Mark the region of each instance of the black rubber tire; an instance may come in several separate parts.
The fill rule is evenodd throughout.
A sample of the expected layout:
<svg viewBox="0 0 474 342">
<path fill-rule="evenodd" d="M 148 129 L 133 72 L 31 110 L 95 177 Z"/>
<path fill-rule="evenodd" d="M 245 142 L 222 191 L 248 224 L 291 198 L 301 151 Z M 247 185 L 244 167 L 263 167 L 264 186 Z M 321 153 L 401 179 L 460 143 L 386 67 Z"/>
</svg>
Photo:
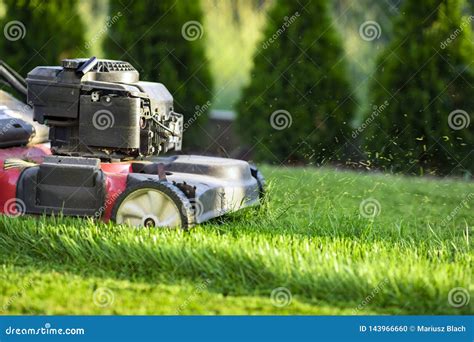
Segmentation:
<svg viewBox="0 0 474 342">
<path fill-rule="evenodd" d="M 176 205 L 180 213 L 182 223 L 180 229 L 187 230 L 195 224 L 193 207 L 190 201 L 180 189 L 171 183 L 164 181 L 156 182 L 158 181 L 145 181 L 129 187 L 119 196 L 114 205 L 112 212 L 111 218 L 115 223 L 118 210 L 124 199 L 136 190 L 147 188 L 151 188 L 159 191 L 170 197 L 171 199 Z"/>
<path fill-rule="evenodd" d="M 251 174 L 257 181 L 259 189 L 259 197 L 262 201 L 263 200 L 265 196 L 266 188 L 265 190 L 266 183 L 265 179 L 263 175 L 258 169 L 256 166 L 252 165 L 250 165 Z"/>
</svg>

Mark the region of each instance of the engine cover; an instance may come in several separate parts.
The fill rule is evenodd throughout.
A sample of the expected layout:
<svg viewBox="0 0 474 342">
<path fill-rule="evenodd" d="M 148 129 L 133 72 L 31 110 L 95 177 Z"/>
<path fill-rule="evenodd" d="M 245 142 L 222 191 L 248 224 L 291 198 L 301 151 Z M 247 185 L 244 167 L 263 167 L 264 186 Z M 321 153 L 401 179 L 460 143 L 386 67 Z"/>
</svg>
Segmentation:
<svg viewBox="0 0 474 342">
<path fill-rule="evenodd" d="M 36 67 L 27 76 L 28 103 L 33 106 L 35 120 L 50 127 L 50 136 L 52 152 L 56 154 L 74 156 L 97 157 L 104 159 L 124 159 L 156 155 L 170 150 L 181 151 L 183 124 L 183 116 L 173 111 L 173 97 L 163 84 L 140 81 L 138 72 L 127 62 L 107 60 L 99 60 L 94 57 L 90 59 L 64 59 L 61 67 Z"/>
</svg>

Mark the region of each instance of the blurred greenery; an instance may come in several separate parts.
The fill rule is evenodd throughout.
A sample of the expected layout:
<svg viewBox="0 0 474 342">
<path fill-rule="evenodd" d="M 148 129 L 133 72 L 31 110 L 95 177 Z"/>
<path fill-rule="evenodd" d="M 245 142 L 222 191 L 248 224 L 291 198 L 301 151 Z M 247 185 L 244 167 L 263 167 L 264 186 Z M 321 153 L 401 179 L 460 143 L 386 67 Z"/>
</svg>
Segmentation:
<svg viewBox="0 0 474 342">
<path fill-rule="evenodd" d="M 117 20 L 112 24 L 104 41 L 104 52 L 110 59 L 128 60 L 140 73 L 143 80 L 163 82 L 174 97 L 174 110 L 184 115 L 185 127 L 189 126 L 184 137 L 186 149 L 206 145 L 207 136 L 203 126 L 206 121 L 208 110 L 200 110 L 212 101 L 213 91 L 213 85 L 203 44 L 204 34 L 202 24 L 202 10 L 199 2 L 167 0 L 156 1 L 152 0 L 140 0 L 142 1 L 112 2 L 109 12 L 110 17 L 118 16 Z"/>
<path fill-rule="evenodd" d="M 108 20 L 112 20 L 108 14 L 108 10 L 109 6 L 108 1 L 92 0 L 90 1 L 80 1 L 78 5 L 78 10 L 86 27 L 85 32 L 85 36 L 89 46 L 89 55 L 106 57 L 103 52 L 102 45 L 103 40 L 106 34 L 96 34 L 107 28 L 106 25 Z"/>
<path fill-rule="evenodd" d="M 24 9 L 40 0 L 0 0 L 0 19 L 4 25 L 11 20 L 20 20 L 27 26 L 26 38 L 12 43 L 5 39 L 0 46 L 1 56 L 24 74 L 38 64 L 58 64 L 61 58 L 94 55 L 101 57 L 126 59 L 139 68 L 144 78 L 161 82 L 168 86 L 175 97 L 177 110 L 183 112 L 188 120 L 196 114 L 196 106 L 203 106 L 210 100 L 212 109 L 234 110 L 239 101 L 252 101 L 261 95 L 251 91 L 242 98 L 242 90 L 250 85 L 250 74 L 259 52 L 257 45 L 266 40 L 274 24 L 268 15 L 278 0 L 202 0 L 195 2 L 167 2 L 88 0 L 66 2 L 48 1 L 41 7 L 65 6 L 66 10 L 61 10 L 53 16 L 54 11 L 32 13 Z M 407 0 L 321 0 L 330 6 L 330 31 L 338 30 L 347 77 L 350 82 L 353 107 L 349 116 L 337 112 L 345 128 L 358 129 L 372 113 L 374 106 L 380 106 L 381 98 L 392 83 L 408 77 L 419 67 L 420 60 L 411 55 L 425 56 L 426 52 L 457 29 L 461 16 L 472 15 L 474 0 L 469 0 L 459 5 L 457 0 L 432 1 L 424 0 L 412 8 Z M 437 59 L 440 64 L 432 63 L 429 70 L 419 76 L 426 81 L 421 85 L 414 85 L 414 91 L 398 93 L 397 102 L 405 105 L 390 106 L 389 112 L 378 117 L 382 122 L 374 122 L 365 134 L 377 136 L 381 127 L 388 136 L 371 140 L 376 144 L 362 144 L 361 134 L 348 142 L 352 160 L 345 165 L 360 165 L 364 167 L 381 166 L 386 157 L 392 164 L 394 155 L 390 148 L 384 148 L 388 139 L 397 140 L 396 129 L 392 130 L 387 127 L 419 105 L 401 99 L 412 98 L 437 97 L 445 87 L 450 90 L 434 102 L 444 105 L 432 107 L 425 121 L 425 126 L 444 126 L 436 134 L 438 140 L 443 146 L 429 156 L 420 150 L 429 149 L 432 143 L 425 144 L 427 133 L 414 122 L 409 136 L 399 138 L 400 142 L 410 141 L 413 145 L 407 146 L 408 154 L 399 158 L 399 166 L 407 162 L 412 166 L 420 159 L 437 159 L 414 167 L 415 173 L 441 174 L 451 170 L 453 159 L 448 157 L 450 153 L 459 161 L 472 151 L 472 126 L 454 135 L 445 124 L 450 111 L 460 106 L 471 116 L 472 105 L 458 98 L 469 99 L 470 84 L 461 84 L 472 70 L 472 37 L 466 29 L 456 43 L 443 51 Z M 431 27 L 423 23 L 420 15 L 416 15 L 417 7 L 434 8 L 444 2 L 449 10 L 446 15 L 449 25 L 440 22 Z M 193 144 L 207 146 L 208 132 L 198 128 L 203 127 L 206 115 L 198 114 L 198 123 L 190 126 L 199 133 L 187 132 L 185 146 Z M 414 34 L 401 48 L 412 67 L 398 74 L 397 60 L 391 53 L 398 43 L 419 26 L 422 30 Z M 188 20 L 196 20 L 203 25 L 201 40 L 189 42 L 182 38 L 182 26 Z M 361 26 L 371 20 L 379 26 L 379 35 L 373 40 L 361 40 Z M 309 139 L 301 155 L 323 154 L 322 146 Z M 456 64 L 456 48 L 463 44 L 464 62 Z M 154 30 L 148 27 L 167 10 L 171 10 Z M 124 9 L 124 19 L 110 24 L 113 17 L 119 9 Z M 295 130 L 288 135 L 291 141 L 305 138 L 303 133 Z M 287 153 L 284 140 L 273 153 L 279 156 Z M 439 70 L 444 70 L 444 76 L 433 82 L 428 79 Z M 450 83 L 463 65 L 468 67 L 455 83 Z M 114 50 L 111 37 L 128 51 Z M 472 166 L 468 166 L 462 171 L 468 178 L 472 171 Z M 168 54 L 171 50 L 180 61 L 185 61 L 184 66 Z M 144 31 L 146 36 L 139 44 L 135 43 Z M 447 59 L 453 68 L 441 65 Z M 49 46 L 41 50 L 42 45 L 50 39 Z M 12 3 L 11 9 L 7 11 L 6 2 Z M 284 89 L 284 80 L 276 83 Z M 317 85 L 317 93 L 326 91 Z M 203 81 L 190 83 L 189 78 Z M 317 136 L 324 135 L 324 131 L 318 130 Z M 373 153 L 367 157 L 366 148 Z M 393 172 L 403 167 L 392 167 Z M 308 80 L 301 76 L 302 83 Z M 104 42 L 109 49 L 103 49 Z M 465 150 L 457 155 L 459 149 Z M 387 70 L 393 70 L 389 76 Z"/>
<path fill-rule="evenodd" d="M 237 0 L 233 1 L 210 0 L 202 0 L 203 9 L 205 14 L 204 21 L 207 49 L 211 69 L 215 82 L 215 90 L 213 107 L 219 109 L 232 109 L 240 95 L 242 86 L 248 82 L 250 70 L 253 63 L 252 59 L 256 44 L 262 37 L 261 31 L 265 23 L 265 15 L 272 2 L 266 1 Z"/>
<path fill-rule="evenodd" d="M 2 0 L 5 6 L 4 15 L 0 22 L 4 36 L 0 41 L 0 57 L 23 76 L 38 65 L 57 65 L 60 59 L 81 54 L 85 41 L 84 34 L 85 28 L 82 20 L 77 11 L 77 0 L 52 0 L 48 1 L 34 0 Z"/>
<path fill-rule="evenodd" d="M 314 161 L 319 164 L 329 158 L 339 160 L 346 157 L 343 140 L 350 130 L 349 124 L 355 108 L 350 84 L 347 73 L 345 53 L 338 33 L 333 24 L 327 0 L 309 0 L 302 4 L 295 2 L 278 1 L 269 13 L 263 39 L 259 42 L 251 75 L 251 82 L 245 89 L 238 107 L 237 125 L 244 141 L 254 146 L 253 150 L 256 160 L 275 162 L 287 162 Z M 309 158 L 307 150 L 301 147 L 303 143 L 316 152 Z"/>
<path fill-rule="evenodd" d="M 204 41 L 206 48 L 206 55 L 210 63 L 210 69 L 215 87 L 213 103 L 213 108 L 231 110 L 240 98 L 242 87 L 248 84 L 256 45 L 262 38 L 262 32 L 267 21 L 267 14 L 275 0 L 232 0 L 228 1 L 212 0 L 200 0 L 203 11 Z M 331 1 L 332 14 L 336 28 L 340 31 L 344 47 L 348 57 L 349 72 L 352 83 L 356 85 L 355 90 L 360 106 L 357 107 L 355 121 L 361 123 L 367 88 L 366 85 L 373 68 L 375 60 L 377 54 L 391 38 L 391 17 L 397 13 L 400 1 L 396 0 L 389 1 L 361 0 L 356 2 L 349 0 Z M 86 52 L 91 55 L 107 57 L 102 48 L 103 41 L 108 33 L 97 35 L 104 27 L 110 17 L 108 0 L 88 0 L 78 2 L 78 10 L 85 27 L 85 41 L 91 42 L 89 51 L 83 51 L 80 56 L 85 56 Z M 364 42 L 360 40 L 358 31 L 360 23 L 370 19 L 377 19 L 382 28 L 382 38 L 373 42 Z M 4 16 L 6 11 L 4 0 L 0 0 L 0 18 Z"/>
<path fill-rule="evenodd" d="M 396 18 L 394 38 L 377 60 L 378 65 L 371 83 L 370 99 L 376 107 L 386 102 L 386 108 L 378 112 L 371 110 L 366 113 L 367 120 L 375 120 L 365 131 L 366 141 L 360 150 L 369 152 L 370 162 L 380 167 L 384 167 L 392 171 L 402 171 L 415 174 L 458 174 L 474 172 L 474 160 L 471 156 L 474 144 L 474 129 L 468 125 L 462 127 L 462 120 L 468 121 L 474 107 L 474 99 L 472 95 L 474 81 L 473 64 L 474 46 L 472 42 L 471 19 L 462 15 L 467 3 L 463 0 L 426 0 L 418 3 L 406 1 L 401 9 L 403 14 Z M 459 124 L 460 129 L 455 128 Z"/>
<path fill-rule="evenodd" d="M 262 31 L 266 23 L 267 13 L 273 4 L 275 0 L 233 0 L 229 1 L 211 0 L 201 0 L 206 50 L 206 54 L 210 62 L 210 69 L 214 80 L 215 88 L 213 107 L 219 109 L 231 109 L 240 96 L 242 87 L 249 82 L 250 70 L 253 64 L 253 57 L 257 43 L 262 37 Z M 372 71 L 376 55 L 392 36 L 391 17 L 397 13 L 400 1 L 361 0 L 356 2 L 349 0 L 330 1 L 335 25 L 340 32 L 348 58 L 350 76 L 354 84 L 362 85 L 355 90 L 360 101 L 364 101 L 366 80 Z M 85 36 L 86 42 L 92 40 L 98 31 L 102 29 L 110 17 L 108 13 L 109 1 L 105 0 L 90 0 L 78 2 L 78 11 L 85 25 Z M 358 31 L 360 23 L 370 19 L 377 19 L 382 28 L 382 38 L 373 42 L 361 42 Z M 91 55 L 106 57 L 101 46 L 103 41 L 107 34 L 103 34 L 92 43 L 89 51 Z M 4 0 L 0 0 L 0 18 L 4 16 L 6 10 Z M 358 110 L 362 116 L 362 110 Z"/>
<path fill-rule="evenodd" d="M 358 105 L 355 110 L 352 123 L 354 127 L 358 126 L 362 121 L 364 116 L 370 105 L 367 100 L 368 94 L 368 89 L 377 56 L 392 38 L 393 32 L 391 19 L 398 14 L 400 1 L 395 0 L 391 1 L 368 0 L 353 1 L 349 0 L 332 1 L 334 23 L 340 32 L 346 53 L 349 72 L 349 77 L 353 85 L 354 97 L 357 101 Z M 381 31 L 380 37 L 372 41 L 365 41 L 361 39 L 359 32 L 359 28 L 361 24 L 370 20 L 376 21 L 380 25 Z"/>
</svg>

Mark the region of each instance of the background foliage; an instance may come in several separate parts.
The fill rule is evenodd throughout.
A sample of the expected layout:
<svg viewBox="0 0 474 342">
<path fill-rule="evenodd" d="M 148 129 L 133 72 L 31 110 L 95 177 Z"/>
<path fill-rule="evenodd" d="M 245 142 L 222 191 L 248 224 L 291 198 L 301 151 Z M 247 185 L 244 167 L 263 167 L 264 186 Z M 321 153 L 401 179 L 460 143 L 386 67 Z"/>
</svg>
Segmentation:
<svg viewBox="0 0 474 342">
<path fill-rule="evenodd" d="M 462 108 L 471 118 L 473 106 L 469 94 L 472 90 L 472 20 L 445 50 L 439 44 L 456 31 L 472 11 L 474 2 L 459 0 L 426 0 L 416 6 L 408 1 L 392 0 L 331 1 L 313 0 L 286 4 L 276 0 L 202 0 L 198 2 L 178 1 L 113 1 L 101 0 L 77 1 L 0 0 L 0 16 L 3 26 L 12 19 L 26 23 L 26 38 L 13 42 L 2 40 L 0 46 L 1 57 L 24 75 L 37 64 L 56 65 L 61 58 L 94 55 L 128 60 L 138 68 L 145 79 L 163 82 L 175 96 L 176 109 L 195 122 L 185 136 L 185 146 L 207 150 L 211 133 L 204 126 L 209 112 L 196 110 L 210 101 L 213 109 L 238 110 L 242 146 L 246 145 L 253 153 L 246 155 L 257 160 L 306 163 L 343 162 L 347 165 L 418 174 L 462 174 L 469 178 L 473 171 L 472 159 L 473 125 L 456 131 L 446 125 L 449 113 Z M 283 131 L 272 130 L 268 123 L 269 115 L 280 107 L 292 115 L 292 127 Z M 284 23 L 285 17 L 299 10 L 302 15 L 287 31 L 266 49 L 261 47 Z M 194 42 L 182 38 L 182 26 L 193 19 L 203 24 L 202 37 Z M 361 39 L 360 26 L 367 21 L 375 21 L 380 27 L 379 37 L 370 41 Z M 390 104 L 355 138 L 350 135 L 367 122 L 373 114 L 373 108 L 389 99 Z M 304 8 L 323 7 L 323 13 L 315 13 L 319 25 L 315 25 Z M 107 23 L 120 11 L 124 17 L 111 25 Z M 322 31 L 327 38 L 311 45 Z M 331 69 L 332 56 L 340 58 L 335 68 Z M 305 48 L 310 47 L 305 55 L 296 47 Z M 277 67 L 266 69 L 269 61 Z M 425 20 L 432 7 L 436 11 Z M 283 65 L 292 66 L 289 70 L 280 69 Z M 401 82 L 412 78 L 409 82 L 401 87 Z M 333 111 L 342 101 L 345 105 Z M 344 101 L 350 93 L 350 101 Z"/>
<path fill-rule="evenodd" d="M 474 99 L 472 95 L 474 82 L 472 66 L 474 49 L 473 49 L 470 19 L 461 15 L 465 2 L 461 0 L 427 0 L 420 3 L 405 2 L 401 10 L 403 15 L 398 16 L 394 24 L 395 30 L 394 39 L 377 60 L 377 69 L 371 86 L 370 97 L 372 105 L 379 105 L 385 101 L 390 103 L 367 130 L 366 143 L 362 149 L 368 151 L 370 159 L 376 164 L 395 171 L 401 170 L 410 173 L 421 174 L 425 173 L 446 174 L 474 170 L 474 158 L 468 156 L 473 153 L 474 139 L 474 126 L 457 128 L 454 117 L 449 118 L 450 113 L 457 110 L 462 110 L 469 114 L 474 107 Z M 445 41 L 454 34 L 456 38 L 451 42 Z"/>
<path fill-rule="evenodd" d="M 184 38 L 182 32 L 183 25 L 191 21 L 202 22 L 202 11 L 199 2 L 191 1 L 174 1 L 170 0 L 162 1 L 146 1 L 110 2 L 109 16 L 121 12 L 126 19 L 118 20 L 116 24 L 112 25 L 104 44 L 104 53 L 111 59 L 127 60 L 135 66 L 140 73 L 142 79 L 152 81 L 164 83 L 174 97 L 175 111 L 185 114 L 185 122 L 193 117 L 193 123 L 184 138 L 186 147 L 198 145 L 208 138 L 202 128 L 207 116 L 207 111 L 199 115 L 194 114 L 208 102 L 212 100 L 213 87 L 203 43 L 200 39 L 189 41 Z"/>
<path fill-rule="evenodd" d="M 324 0 L 306 1 L 305 8 L 297 2 L 278 1 L 269 14 L 263 40 L 257 47 L 250 85 L 244 89 L 241 101 L 238 106 L 238 124 L 245 141 L 254 144 L 256 158 L 269 161 L 298 161 L 306 159 L 307 150 L 300 147 L 304 142 L 311 150 L 318 151 L 313 155 L 319 163 L 328 158 L 337 159 L 343 156 L 344 152 L 340 147 L 349 131 L 349 124 L 354 110 L 341 42 L 336 30 L 332 28 L 328 2 Z M 274 111 L 287 111 L 292 125 L 280 131 L 274 128 L 277 118 Z"/>
<path fill-rule="evenodd" d="M 12 20 L 20 21 L 24 26 L 24 38 L 12 41 L 4 38 L 0 39 L 0 57 L 16 70 L 24 76 L 37 65 L 58 65 L 61 59 L 73 56 L 84 55 L 85 29 L 82 18 L 78 14 L 78 2 L 74 0 L 52 0 L 48 1 L 34 0 L 3 0 L 4 10 L 4 16 L 1 20 L 0 26 L 3 30 L 6 24 Z"/>
</svg>

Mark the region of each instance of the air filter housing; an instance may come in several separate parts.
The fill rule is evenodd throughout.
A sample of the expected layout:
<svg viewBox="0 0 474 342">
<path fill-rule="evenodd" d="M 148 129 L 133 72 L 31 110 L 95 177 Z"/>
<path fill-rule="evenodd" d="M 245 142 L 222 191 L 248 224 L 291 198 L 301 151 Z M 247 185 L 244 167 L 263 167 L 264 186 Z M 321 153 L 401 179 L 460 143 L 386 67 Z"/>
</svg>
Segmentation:
<svg viewBox="0 0 474 342">
<path fill-rule="evenodd" d="M 27 76 L 28 103 L 34 107 L 34 120 L 50 126 L 50 139 L 53 153 L 66 155 L 121 159 L 153 155 L 170 150 L 181 150 L 183 120 L 182 115 L 173 112 L 173 97 L 163 84 L 139 81 L 139 73 L 128 62 L 109 60 L 99 60 L 94 57 L 90 59 L 67 59 L 62 61 L 62 66 L 36 67 Z"/>
</svg>

